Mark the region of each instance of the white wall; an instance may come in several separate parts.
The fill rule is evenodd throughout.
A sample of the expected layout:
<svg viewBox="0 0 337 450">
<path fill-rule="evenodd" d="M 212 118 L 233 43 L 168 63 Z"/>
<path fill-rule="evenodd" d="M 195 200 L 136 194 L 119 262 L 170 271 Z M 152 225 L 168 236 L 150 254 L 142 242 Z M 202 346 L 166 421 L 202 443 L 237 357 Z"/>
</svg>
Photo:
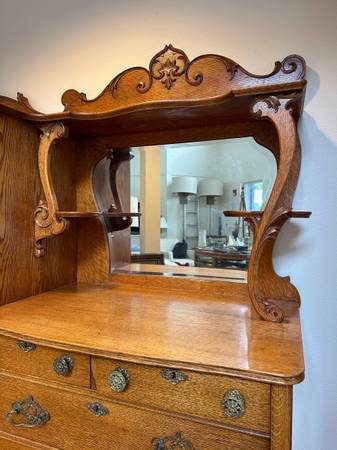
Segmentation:
<svg viewBox="0 0 337 450">
<path fill-rule="evenodd" d="M 167 203 L 168 237 L 182 239 L 182 209 L 176 194 L 171 193 L 170 185 L 173 177 L 178 176 L 191 176 L 196 177 L 200 180 L 204 178 L 215 178 L 224 183 L 224 195 L 215 199 L 215 203 L 212 209 L 213 223 L 211 234 L 218 235 L 218 221 L 220 216 L 222 223 L 222 235 L 232 233 L 237 218 L 224 218 L 223 213 L 224 209 L 239 209 L 240 199 L 240 183 L 263 180 L 264 186 L 264 197 L 268 198 L 273 185 L 276 174 L 276 160 L 271 152 L 255 142 L 253 138 L 243 138 L 183 144 L 166 145 L 167 155 L 167 172 L 168 194 Z M 199 202 L 200 220 L 199 229 L 208 229 L 208 206 L 206 202 L 206 197 L 200 197 Z M 193 211 L 196 209 L 194 196 L 190 196 L 187 210 Z M 196 228 L 187 226 L 187 234 L 193 235 L 197 234 Z M 238 194 L 234 199 L 231 192 L 233 188 L 237 188 Z M 189 216 L 187 222 L 194 223 L 196 219 Z M 187 241 L 195 246 L 197 240 Z"/>
<path fill-rule="evenodd" d="M 306 381 L 295 389 L 294 420 L 294 450 L 336 450 L 337 403 L 336 319 L 337 314 L 336 271 L 337 210 L 336 206 L 337 124 L 336 110 L 337 90 L 337 28 L 336 24 L 337 0 L 233 0 L 172 0 L 168 2 L 127 0 L 123 2 L 107 0 L 0 0 L 0 91 L 2 95 L 15 96 L 17 91 L 24 92 L 36 108 L 46 112 L 61 110 L 60 99 L 63 90 L 74 88 L 87 93 L 89 98 L 96 96 L 115 74 L 133 65 L 147 65 L 151 57 L 167 43 L 171 42 L 186 51 L 190 58 L 207 52 L 223 54 L 235 60 L 252 72 L 265 73 L 272 69 L 274 61 L 294 52 L 303 55 L 308 63 L 308 87 L 304 113 L 300 129 L 303 151 L 303 164 L 294 206 L 298 209 L 312 209 L 312 219 L 295 221 L 286 226 L 279 240 L 275 258 L 277 267 L 282 275 L 290 273 L 302 296 L 302 317 L 306 362 Z"/>
</svg>

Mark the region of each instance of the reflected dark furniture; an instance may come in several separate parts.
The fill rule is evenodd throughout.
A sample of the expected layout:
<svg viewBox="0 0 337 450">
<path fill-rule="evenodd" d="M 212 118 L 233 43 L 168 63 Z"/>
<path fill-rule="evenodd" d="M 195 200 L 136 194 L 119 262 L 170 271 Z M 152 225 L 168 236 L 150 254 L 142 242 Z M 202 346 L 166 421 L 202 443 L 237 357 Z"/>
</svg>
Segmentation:
<svg viewBox="0 0 337 450">
<path fill-rule="evenodd" d="M 247 252 L 234 251 L 225 251 L 200 248 L 197 248 L 194 250 L 195 254 L 195 266 L 200 267 L 222 267 L 235 266 L 241 269 L 248 267 L 249 255 Z"/>
<path fill-rule="evenodd" d="M 132 263 L 153 264 L 163 265 L 164 263 L 164 254 L 160 253 L 141 253 L 139 254 L 131 254 L 131 261 Z"/>
</svg>

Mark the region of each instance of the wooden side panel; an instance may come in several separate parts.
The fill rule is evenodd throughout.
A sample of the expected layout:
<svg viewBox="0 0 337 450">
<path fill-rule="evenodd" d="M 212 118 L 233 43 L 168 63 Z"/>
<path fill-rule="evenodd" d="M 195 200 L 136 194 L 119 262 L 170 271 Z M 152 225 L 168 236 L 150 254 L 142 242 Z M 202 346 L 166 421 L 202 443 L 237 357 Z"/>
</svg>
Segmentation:
<svg viewBox="0 0 337 450">
<path fill-rule="evenodd" d="M 39 260 L 33 256 L 34 244 L 34 230 L 33 213 L 42 195 L 37 163 L 37 156 L 39 137 L 39 132 L 35 127 L 21 120 L 3 115 L 0 118 L 0 305 L 5 304 L 76 280 L 76 244 L 71 230 L 47 243 L 47 255 Z M 65 193 L 68 186 L 63 186 Z"/>
<path fill-rule="evenodd" d="M 116 231 L 109 238 L 111 247 L 109 252 L 108 236 L 102 218 L 78 220 L 78 282 L 102 282 L 109 278 L 110 259 L 113 266 L 115 262 L 130 262 L 130 230 Z M 100 209 L 108 209 L 114 199 L 113 199 L 104 167 L 95 174 L 103 178 L 95 180 L 96 190 L 101 191 L 95 193 L 93 185 L 93 175 L 96 164 L 106 155 L 110 147 L 102 139 L 79 140 L 76 173 L 76 199 L 78 211 L 98 211 L 98 195 L 100 199 Z M 120 199 L 124 210 L 128 211 L 130 203 L 130 161 L 124 161 L 118 169 L 116 180 Z M 108 159 L 106 165 L 111 164 Z"/>
<path fill-rule="evenodd" d="M 292 386 L 272 385 L 271 392 L 272 396 L 271 401 L 271 450 L 291 450 L 292 446 L 292 394 L 293 390 Z"/>
<path fill-rule="evenodd" d="M 78 220 L 78 272 L 77 277 L 79 282 L 88 282 L 103 281 L 107 275 L 109 270 L 109 260 L 108 243 L 105 235 L 103 222 L 98 218 L 96 219 Z M 98 140 L 78 140 L 78 148 L 76 170 L 76 202 L 78 211 L 96 211 L 98 210 L 93 189 L 93 171 L 95 166 L 104 156 L 107 152 L 107 147 Z"/>
</svg>

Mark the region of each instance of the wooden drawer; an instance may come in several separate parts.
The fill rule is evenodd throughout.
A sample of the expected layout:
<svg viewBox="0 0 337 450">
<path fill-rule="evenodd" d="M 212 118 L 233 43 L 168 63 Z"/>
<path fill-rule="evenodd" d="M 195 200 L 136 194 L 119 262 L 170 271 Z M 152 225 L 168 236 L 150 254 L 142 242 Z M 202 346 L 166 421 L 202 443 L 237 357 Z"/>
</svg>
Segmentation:
<svg viewBox="0 0 337 450">
<path fill-rule="evenodd" d="M 134 407 L 111 402 L 100 401 L 100 405 L 108 410 L 106 415 L 97 416 L 89 410 L 88 404 L 98 402 L 95 398 L 66 390 L 66 391 L 41 385 L 37 383 L 14 379 L 9 376 L 0 375 L 0 390 L 2 394 L 0 400 L 0 430 L 9 433 L 14 432 L 19 436 L 66 450 L 80 449 L 119 450 L 128 450 L 132 449 L 143 450 L 168 450 L 172 448 L 183 448 L 187 450 L 265 450 L 270 449 L 270 440 L 265 438 L 237 432 L 163 414 L 145 409 L 138 409 Z M 30 395 L 49 415 L 49 419 L 39 427 L 29 428 L 16 428 L 4 417 L 13 410 L 13 402 L 25 399 Z M 27 422 L 21 413 L 13 414 L 10 418 L 17 423 Z M 191 443 L 184 446 L 182 438 Z"/>
<path fill-rule="evenodd" d="M 10 371 L 16 375 L 20 374 L 34 376 L 53 381 L 62 382 L 83 387 L 90 387 L 90 356 L 60 350 L 37 345 L 30 350 L 29 342 L 25 341 L 20 341 L 4 336 L 0 336 L 0 368 Z M 70 357 L 73 366 L 69 373 L 63 375 L 56 373 L 54 366 L 54 362 L 64 356 Z M 63 367 L 58 369 L 61 373 Z M 17 345 L 23 342 L 27 343 Z M 64 369 L 63 373 L 67 372 Z"/>
<path fill-rule="evenodd" d="M 175 371 L 176 376 L 182 373 L 187 379 L 176 384 L 163 377 L 163 368 L 148 366 L 94 357 L 92 361 L 92 376 L 98 392 L 106 396 L 148 406 L 157 407 L 164 410 L 182 413 L 207 419 L 211 419 L 222 423 L 268 433 L 270 432 L 270 388 L 269 384 L 240 380 L 235 378 L 217 375 L 211 375 L 190 371 Z M 230 396 L 232 391 L 238 391 L 244 399 L 244 414 L 239 417 L 231 417 L 225 414 L 222 402 L 226 393 Z M 108 382 L 109 376 L 117 368 L 126 369 L 129 379 L 127 386 L 123 392 L 114 392 Z"/>
</svg>

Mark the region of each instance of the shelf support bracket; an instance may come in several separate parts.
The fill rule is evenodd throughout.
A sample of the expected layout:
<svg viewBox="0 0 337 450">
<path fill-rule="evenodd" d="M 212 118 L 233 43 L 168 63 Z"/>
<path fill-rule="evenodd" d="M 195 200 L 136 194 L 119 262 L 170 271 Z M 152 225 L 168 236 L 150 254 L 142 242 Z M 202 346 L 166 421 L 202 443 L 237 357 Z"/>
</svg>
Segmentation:
<svg viewBox="0 0 337 450">
<path fill-rule="evenodd" d="M 248 218 L 249 223 L 253 231 L 254 241 L 248 271 L 248 288 L 250 297 L 254 307 L 258 314 L 267 321 L 282 322 L 284 318 L 284 313 L 282 309 L 275 301 L 282 300 L 292 300 L 300 305 L 300 296 L 295 286 L 291 284 L 290 277 L 280 277 L 274 270 L 272 260 L 273 249 L 279 232 L 289 216 L 292 206 L 292 201 L 298 178 L 301 158 L 301 150 L 297 130 L 297 124 L 292 114 L 293 110 L 293 104 L 300 98 L 295 94 L 291 96 L 285 96 L 281 98 L 273 96 L 255 99 L 252 105 L 252 113 L 257 119 L 268 120 L 274 124 L 278 137 L 279 155 L 277 176 L 268 202 L 266 206 L 262 217 Z"/>
<path fill-rule="evenodd" d="M 41 131 L 39 150 L 38 153 L 38 164 L 39 172 L 44 194 L 45 200 L 40 200 L 34 212 L 35 232 L 35 239 L 34 256 L 40 257 L 45 255 L 45 246 L 43 242 L 46 239 L 60 234 L 65 231 L 68 226 L 68 220 L 56 217 L 56 212 L 59 208 L 51 177 L 51 151 L 56 140 L 60 139 L 67 135 L 67 128 L 60 122 L 46 124 L 40 127 Z"/>
</svg>

